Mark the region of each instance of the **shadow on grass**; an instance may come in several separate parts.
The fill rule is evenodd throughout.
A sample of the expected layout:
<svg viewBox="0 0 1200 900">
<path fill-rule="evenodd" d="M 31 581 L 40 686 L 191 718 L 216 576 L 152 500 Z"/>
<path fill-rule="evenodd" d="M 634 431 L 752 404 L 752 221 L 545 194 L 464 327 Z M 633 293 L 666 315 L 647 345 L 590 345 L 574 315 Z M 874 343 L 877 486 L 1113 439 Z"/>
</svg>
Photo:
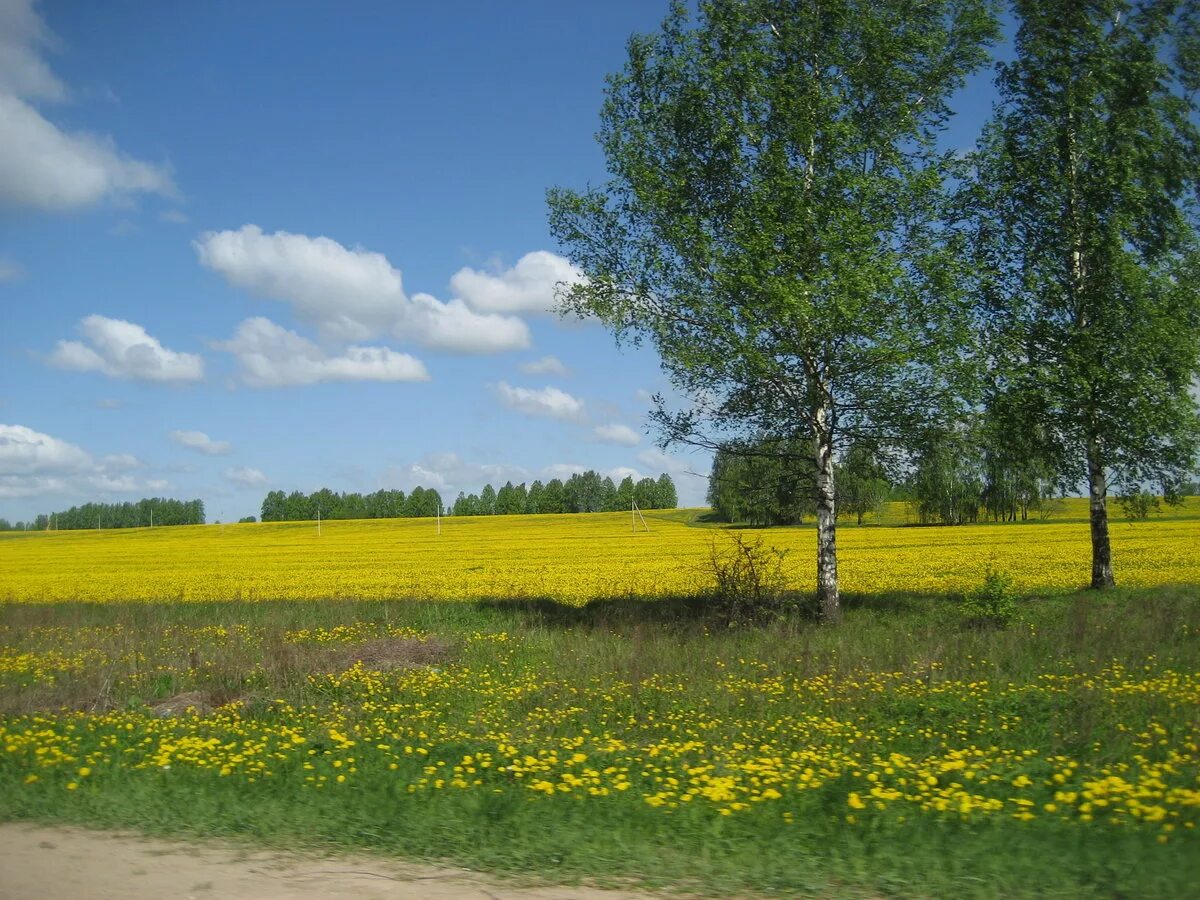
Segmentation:
<svg viewBox="0 0 1200 900">
<path fill-rule="evenodd" d="M 593 600 L 581 606 L 571 606 L 549 598 L 491 599 L 476 601 L 475 606 L 479 609 L 514 617 L 526 624 L 549 627 L 610 629 L 626 627 L 703 625 L 729 627 L 720 606 L 709 593 L 661 598 L 624 597 Z M 956 601 L 959 597 L 945 594 L 891 593 L 887 594 L 843 593 L 841 597 L 842 608 L 848 613 L 868 612 L 872 615 L 885 617 L 908 615 L 933 605 Z M 813 595 L 797 595 L 797 612 L 786 618 L 793 624 L 800 626 L 821 624 L 816 616 L 802 611 L 815 608 Z"/>
</svg>

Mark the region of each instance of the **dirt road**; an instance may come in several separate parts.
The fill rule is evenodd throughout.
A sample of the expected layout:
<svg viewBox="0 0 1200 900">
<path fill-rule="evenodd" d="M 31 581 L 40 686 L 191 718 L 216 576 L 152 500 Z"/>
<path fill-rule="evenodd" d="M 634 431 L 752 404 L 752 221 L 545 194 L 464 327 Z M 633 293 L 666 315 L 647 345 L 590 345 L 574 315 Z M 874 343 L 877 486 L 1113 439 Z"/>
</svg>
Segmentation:
<svg viewBox="0 0 1200 900">
<path fill-rule="evenodd" d="M 207 900 L 283 900 L 313 898 L 343 900 L 649 900 L 651 895 L 584 888 L 519 888 L 464 870 L 410 865 L 368 857 L 313 858 L 270 851 L 259 851 L 220 842 L 184 842 L 141 837 L 134 834 L 20 824 L 0 824 L 0 900 Z"/>
</svg>

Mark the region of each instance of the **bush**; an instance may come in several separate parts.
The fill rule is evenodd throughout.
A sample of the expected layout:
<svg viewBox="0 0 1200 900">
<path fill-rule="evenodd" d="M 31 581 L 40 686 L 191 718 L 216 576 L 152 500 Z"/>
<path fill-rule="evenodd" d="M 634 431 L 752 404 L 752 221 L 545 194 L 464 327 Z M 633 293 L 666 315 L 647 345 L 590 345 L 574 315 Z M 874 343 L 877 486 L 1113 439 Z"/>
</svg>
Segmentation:
<svg viewBox="0 0 1200 900">
<path fill-rule="evenodd" d="M 728 625 L 751 624 L 781 617 L 796 608 L 795 598 L 787 589 L 783 563 L 788 551 L 764 545 L 761 538 L 750 540 L 735 532 L 729 534 L 728 544 L 722 549 L 714 538 L 708 566 L 715 581 L 714 601 L 718 611 Z"/>
<path fill-rule="evenodd" d="M 1155 495 L 1145 491 L 1135 491 L 1118 497 L 1120 504 L 1127 518 L 1131 521 L 1148 519 L 1152 512 L 1157 513 L 1161 510 L 1159 498 Z"/>
<path fill-rule="evenodd" d="M 964 597 L 960 604 L 960 609 L 967 616 L 968 624 L 978 627 L 1004 628 L 1016 618 L 1018 595 L 1014 589 L 1012 577 L 1007 573 L 996 568 L 993 562 L 988 564 L 983 583 L 979 588 Z"/>
</svg>

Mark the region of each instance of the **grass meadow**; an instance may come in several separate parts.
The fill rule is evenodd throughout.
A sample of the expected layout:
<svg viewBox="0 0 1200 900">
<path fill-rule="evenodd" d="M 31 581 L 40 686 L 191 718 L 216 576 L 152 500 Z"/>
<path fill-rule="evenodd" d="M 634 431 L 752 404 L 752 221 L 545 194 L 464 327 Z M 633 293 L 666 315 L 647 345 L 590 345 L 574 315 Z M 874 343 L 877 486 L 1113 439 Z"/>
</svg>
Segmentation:
<svg viewBox="0 0 1200 900">
<path fill-rule="evenodd" d="M 942 529 L 880 526 L 844 529 L 852 571 L 879 570 L 847 592 L 845 623 L 828 628 L 795 616 L 752 628 L 724 628 L 705 598 L 702 557 L 722 531 L 663 517 L 653 535 L 677 527 L 691 590 L 609 591 L 593 600 L 533 590 L 389 600 L 345 595 L 364 558 L 408 559 L 419 579 L 417 551 L 332 544 L 311 578 L 342 564 L 341 589 L 304 599 L 156 595 L 140 586 L 188 572 L 187 554 L 146 562 L 150 540 L 186 542 L 188 531 L 15 536 L 0 542 L 0 699 L 0 817 L 191 835 L 218 835 L 295 848 L 362 849 L 473 866 L 535 880 L 633 884 L 717 895 L 1181 897 L 1200 884 L 1200 582 L 1195 517 L 1114 525 L 1117 574 L 1145 573 L 1103 596 L 1085 591 L 1086 554 L 1064 576 L 1068 525 L 1086 540 L 1086 525 L 1065 514 L 1058 522 Z M 976 628 L 955 603 L 990 561 L 1010 570 L 1020 593 L 1017 622 L 1006 628 Z M 206 527 L 202 541 L 256 546 L 262 570 L 280 574 L 296 552 L 284 526 Z M 633 537 L 581 540 L 611 523 L 565 516 L 554 544 L 568 572 L 582 560 L 612 559 Z M 74 594 L 35 593 L 73 563 L 49 549 L 85 547 L 97 564 L 93 598 L 85 581 L 72 581 Z M 462 572 L 505 556 L 481 530 L 516 554 L 531 535 L 484 522 Z M 788 528 L 766 536 L 802 549 L 812 532 Z M 424 554 L 434 574 L 452 569 L 435 546 Z M 369 534 L 360 523 L 332 523 L 321 541 L 343 528 Z M 131 599 L 118 600 L 122 558 Z M 1040 559 L 1055 575 L 1013 564 Z M 192 554 L 202 569 L 207 551 L 197 537 Z"/>
</svg>

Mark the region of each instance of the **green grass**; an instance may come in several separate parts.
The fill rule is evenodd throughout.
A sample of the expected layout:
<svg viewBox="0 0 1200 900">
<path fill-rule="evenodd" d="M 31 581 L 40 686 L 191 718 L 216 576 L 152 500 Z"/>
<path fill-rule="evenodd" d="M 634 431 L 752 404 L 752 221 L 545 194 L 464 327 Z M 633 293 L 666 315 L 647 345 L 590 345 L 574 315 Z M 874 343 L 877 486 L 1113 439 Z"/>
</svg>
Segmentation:
<svg viewBox="0 0 1200 900">
<path fill-rule="evenodd" d="M 970 629 L 949 599 L 905 595 L 847 598 L 846 623 L 834 629 L 797 621 L 752 629 L 720 629 L 699 601 L 605 602 L 578 609 L 547 603 L 373 603 L 361 602 L 11 605 L 0 607 L 0 727 L 77 751 L 74 760 L 38 767 L 22 749 L 0 755 L 0 816 L 184 834 L 233 836 L 289 847 L 363 849 L 456 863 L 550 881 L 636 882 L 724 895 L 735 892 L 916 897 L 1180 897 L 1200 884 L 1200 840 L 1183 825 L 1166 836 L 1158 824 L 1042 815 L 1053 757 L 1074 760 L 1082 773 L 1123 772 L 1129 779 L 1175 753 L 1173 783 L 1198 789 L 1196 686 L 1200 663 L 1200 587 L 1028 600 L 1011 629 Z M 874 760 L 899 751 L 922 767 L 972 744 L 986 751 L 997 783 L 983 791 L 1005 795 L 1014 776 L 1030 773 L 1040 815 L 1026 823 L 1010 816 L 940 814 L 903 801 L 853 814 L 846 797 L 863 790 Z M 807 750 L 862 764 L 833 765 L 823 786 L 748 805 L 725 816 L 708 800 L 655 809 L 644 799 L 689 765 L 718 766 Z M 524 780 L 489 771 L 482 786 L 458 790 L 418 786 L 431 759 L 447 766 L 507 743 L 525 753 L 552 747 L 564 758 L 576 740 L 594 764 L 629 762 L 631 789 L 601 797 L 531 792 Z M 315 755 L 271 759 L 272 775 L 249 781 L 242 769 L 223 776 L 213 767 L 137 768 L 149 744 L 186 735 L 216 736 L 223 742 L 254 740 L 290 725 L 302 731 Z M 284 633 L 365 622 L 363 635 L 407 628 L 431 635 L 429 656 L 387 674 L 344 677 L 354 645 L 284 642 Z M 240 703 L 200 717 L 158 718 L 154 704 L 180 694 Z M 303 787 L 306 758 L 331 777 L 325 788 Z M 335 785 L 333 760 L 352 758 L 358 772 Z M 330 723 L 358 740 L 347 750 L 327 736 Z M 428 748 L 427 758 L 402 754 L 405 743 Z M 622 741 L 626 750 L 601 749 L 607 738 Z M 399 661 L 414 646 L 396 641 Z"/>
</svg>

